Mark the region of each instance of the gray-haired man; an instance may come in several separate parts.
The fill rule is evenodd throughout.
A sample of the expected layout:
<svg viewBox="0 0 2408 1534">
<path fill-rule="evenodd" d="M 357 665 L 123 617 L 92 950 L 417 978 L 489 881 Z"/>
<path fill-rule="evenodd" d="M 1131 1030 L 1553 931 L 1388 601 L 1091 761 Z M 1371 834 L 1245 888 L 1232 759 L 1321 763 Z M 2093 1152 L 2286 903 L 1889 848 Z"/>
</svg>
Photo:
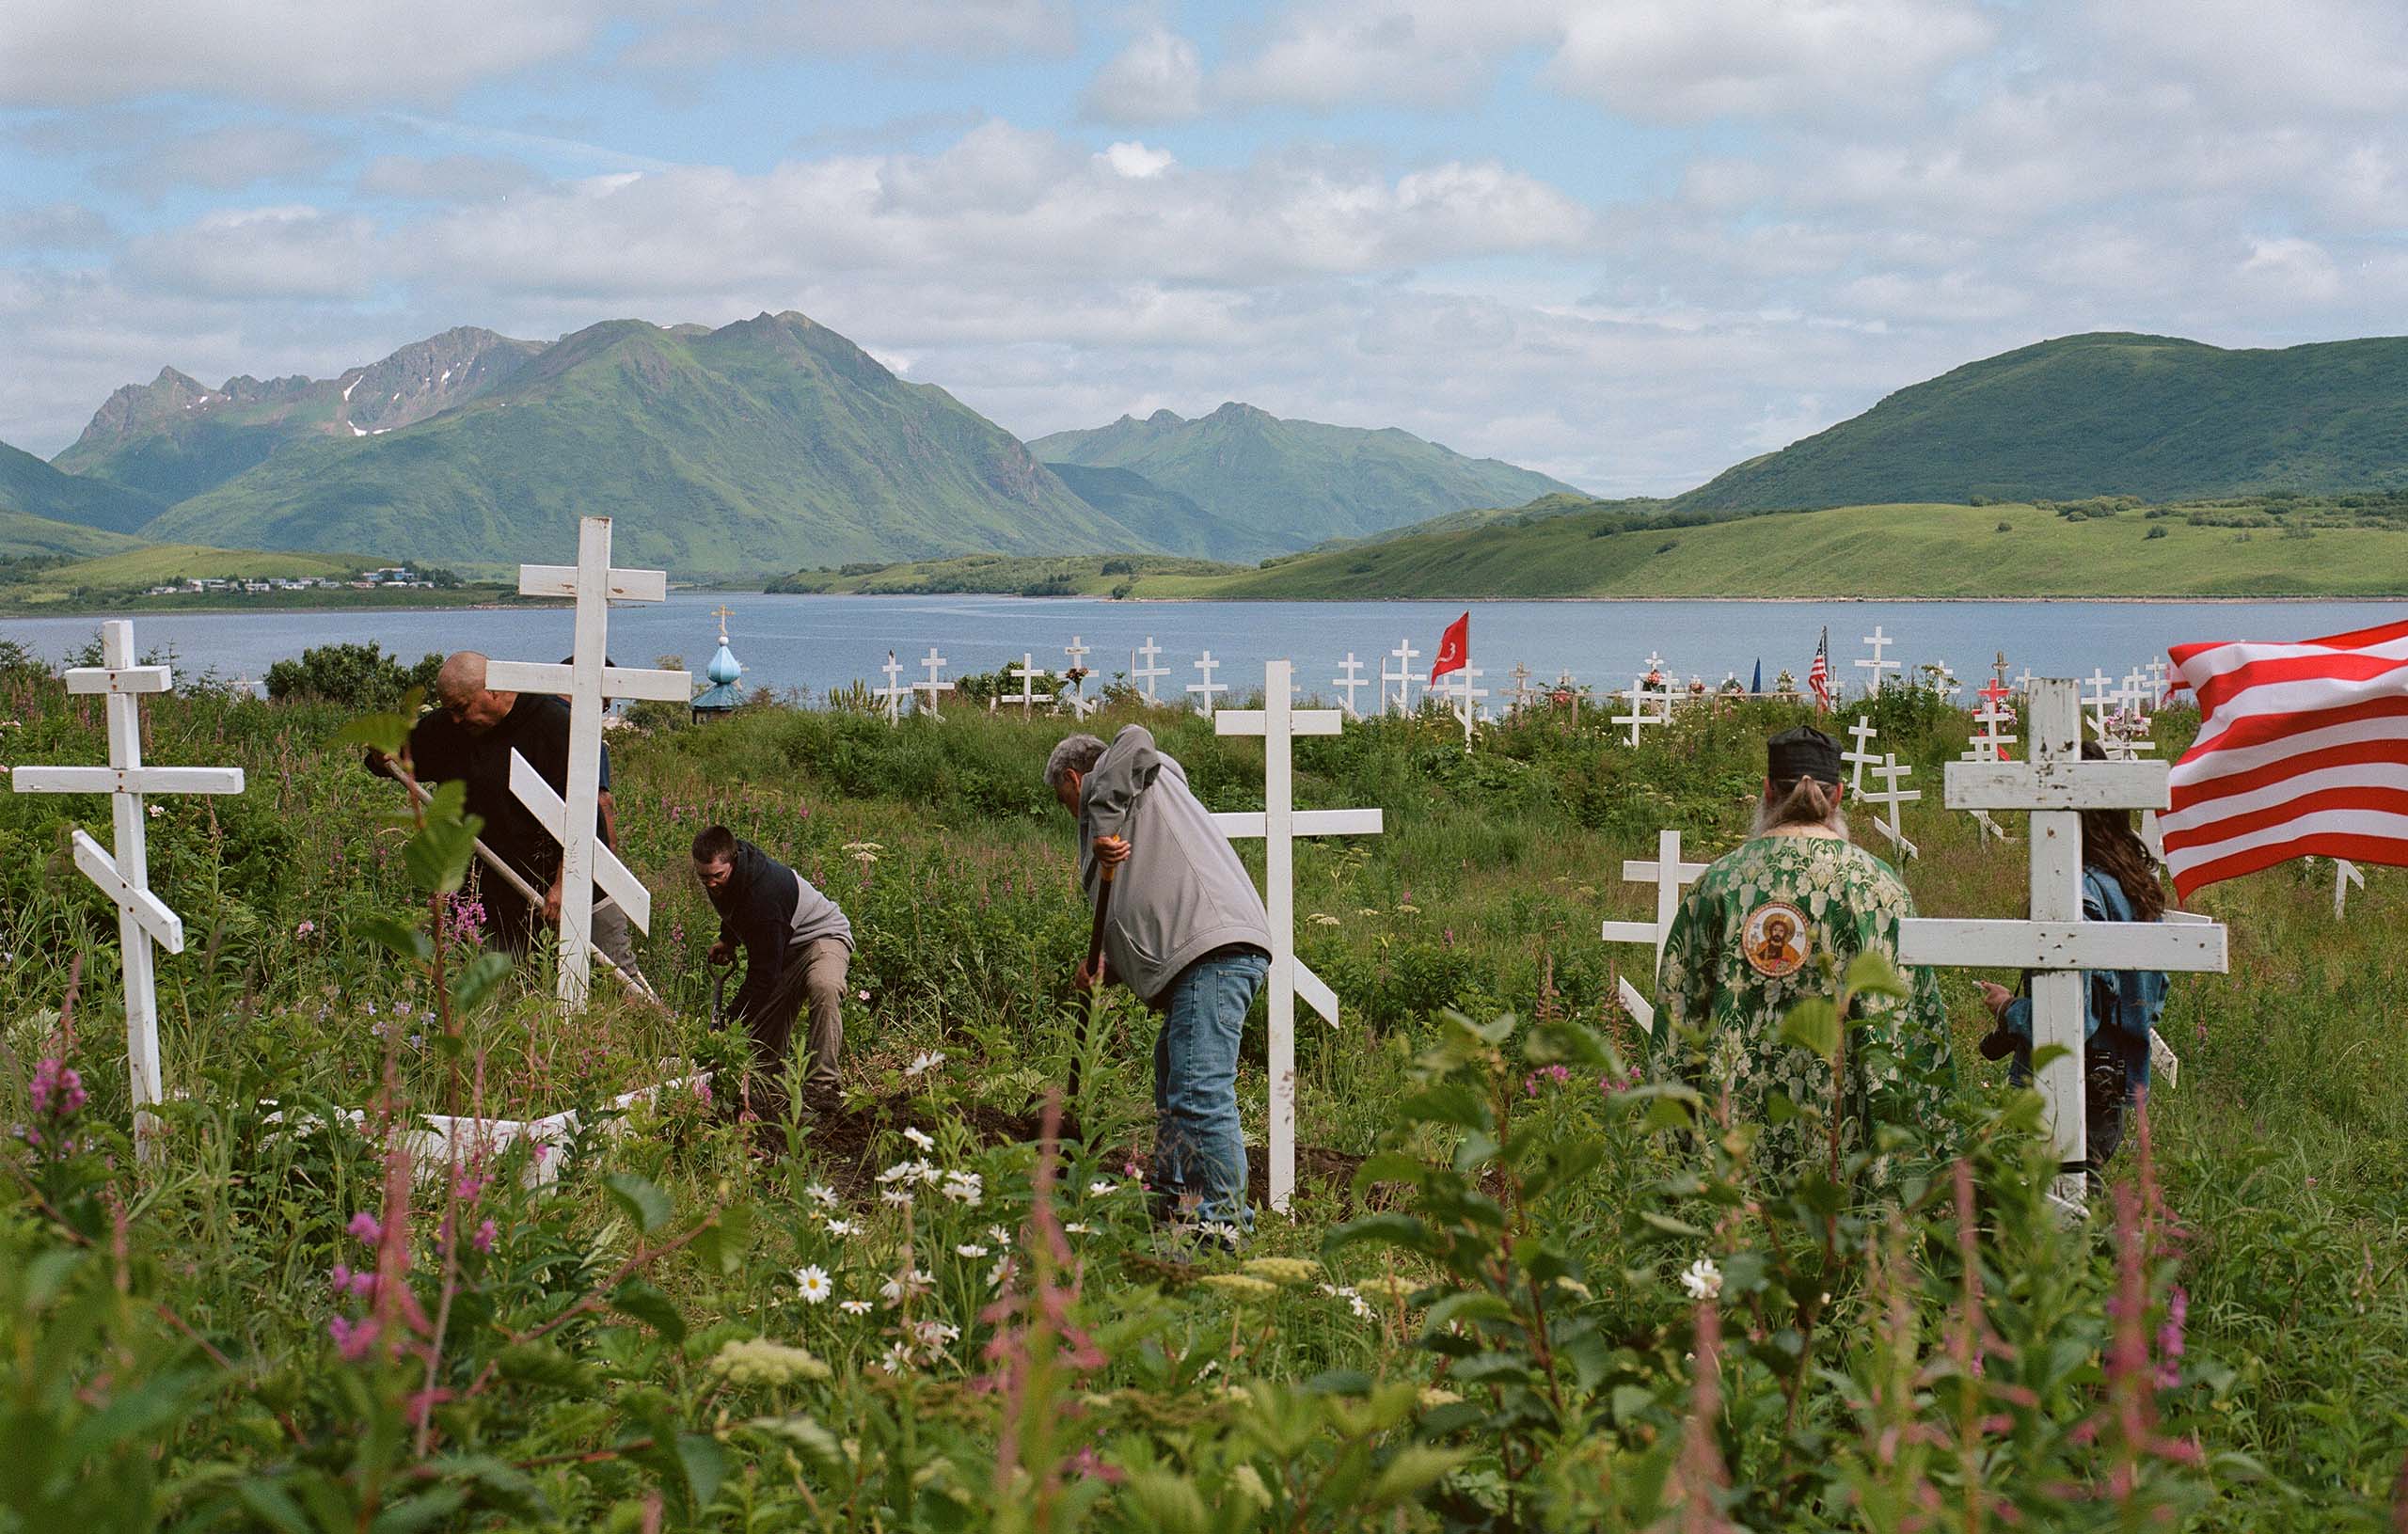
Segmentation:
<svg viewBox="0 0 2408 1534">
<path fill-rule="evenodd" d="M 1046 782 L 1081 828 L 1081 884 L 1092 901 L 1105 863 L 1117 867 L 1099 973 L 1079 968 L 1076 979 L 1082 990 L 1116 979 L 1163 1017 L 1154 1052 L 1157 1124 L 1152 1180 L 1180 1217 L 1249 1227 L 1244 1140 L 1234 1087 L 1244 1020 L 1268 973 L 1270 935 L 1265 909 L 1249 875 L 1190 787 L 1181 766 L 1160 751 L 1148 729 L 1134 724 L 1123 727 L 1109 747 L 1094 735 L 1075 735 L 1057 744 L 1045 767 Z"/>
</svg>

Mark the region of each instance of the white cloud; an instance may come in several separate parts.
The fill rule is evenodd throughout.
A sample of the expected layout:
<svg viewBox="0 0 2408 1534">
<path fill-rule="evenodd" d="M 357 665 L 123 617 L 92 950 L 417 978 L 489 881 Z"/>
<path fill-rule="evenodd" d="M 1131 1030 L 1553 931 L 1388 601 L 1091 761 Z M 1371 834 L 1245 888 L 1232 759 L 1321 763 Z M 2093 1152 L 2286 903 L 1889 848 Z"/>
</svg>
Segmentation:
<svg viewBox="0 0 2408 1534">
<path fill-rule="evenodd" d="M 150 141 L 138 153 L 100 166 L 95 175 L 102 183 L 156 197 L 172 191 L 194 188 L 221 192 L 239 191 L 260 182 L 313 178 L 327 169 L 341 152 L 341 144 L 328 135 L 293 124 L 242 122 L 204 130 L 167 132 Z"/>
<path fill-rule="evenodd" d="M 518 161 L 496 156 L 460 153 L 431 157 L 388 154 L 376 157 L 361 171 L 356 187 L 363 196 L 416 201 L 447 202 L 483 201 L 504 197 L 537 183 L 542 178 L 531 167 Z"/>
<path fill-rule="evenodd" d="M 1180 121 L 1196 116 L 1202 108 L 1203 71 L 1196 44 L 1179 34 L 1158 26 L 1134 39 L 1100 70 L 1082 96 L 1082 110 L 1089 119 L 1113 124 L 1140 125 Z"/>
<path fill-rule="evenodd" d="M 1168 151 L 1149 148 L 1141 142 L 1125 141 L 1110 144 L 1101 157 L 1117 174 L 1127 179 L 1143 180 L 1158 176 L 1176 163 L 1176 157 Z"/>
<path fill-rule="evenodd" d="M 270 299 L 362 298 L 373 292 L 377 232 L 370 220 L 362 215 L 328 213 L 305 204 L 215 212 L 181 229 L 140 236 L 128 245 L 123 263 L 128 273 L 158 290 L 199 297 Z"/>
</svg>

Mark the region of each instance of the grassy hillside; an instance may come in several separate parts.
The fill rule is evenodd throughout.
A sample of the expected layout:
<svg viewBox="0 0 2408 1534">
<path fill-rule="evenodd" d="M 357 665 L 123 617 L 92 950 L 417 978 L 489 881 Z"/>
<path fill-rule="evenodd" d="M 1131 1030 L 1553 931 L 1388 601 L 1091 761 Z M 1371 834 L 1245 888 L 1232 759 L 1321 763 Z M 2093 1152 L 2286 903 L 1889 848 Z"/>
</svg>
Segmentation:
<svg viewBox="0 0 2408 1534">
<path fill-rule="evenodd" d="M 1373 431 L 1280 419 L 1250 405 L 1231 403 L 1198 419 L 1187 420 L 1164 409 L 1141 421 L 1128 416 L 1107 427 L 1038 437 L 1030 447 L 1047 461 L 1133 469 L 1155 484 L 1191 498 L 1211 514 L 1247 531 L 1256 546 L 1226 551 L 1240 558 L 1302 548 L 1335 538 L 1358 538 L 1468 508 L 1516 504 L 1573 488 L 1538 473 L 1492 459 L 1471 459 L 1398 429 Z"/>
<path fill-rule="evenodd" d="M 1895 393 L 1858 417 L 1774 453 L 1742 463 L 1677 501 L 1701 510 L 1764 509 L 1930 500 L 2062 498 L 2124 493 L 2153 500 L 2279 489 L 2322 493 L 2408 485 L 2408 338 L 2366 339 L 2271 350 L 2228 351 L 2185 340 L 2127 334 L 2091 334 L 2052 340 L 1978 361 Z"/>
<path fill-rule="evenodd" d="M 133 536 L 58 521 L 19 511 L 0 509 L 0 560 L 80 559 L 142 546 L 142 541 Z"/>
<path fill-rule="evenodd" d="M 768 593 L 907 595 L 962 593 L 1041 596 L 1120 596 L 1133 594 L 1151 580 L 1205 577 L 1237 573 L 1240 567 L 1208 561 L 1154 555 L 1023 557 L 977 555 L 943 560 L 799 572 L 768 582 Z"/>
<path fill-rule="evenodd" d="M 1367 597 L 1837 597 L 2378 595 L 2408 593 L 2408 530 L 2381 525 L 2317 526 L 2317 516 L 2202 507 L 2153 517 L 2138 508 L 2081 519 L 2027 504 L 1982 506 L 1909 503 L 1752 516 L 1699 526 L 1631 529 L 1623 514 L 1589 513 L 1293 557 L 1259 569 L 1213 577 L 1164 577 L 1141 581 L 1138 596 L 1361 599 Z"/>
<path fill-rule="evenodd" d="M 94 602 L 121 606 L 151 586 L 191 578 L 290 578 L 343 577 L 384 561 L 357 554 L 331 555 L 219 548 L 195 545 L 148 545 L 123 540 L 132 546 L 70 562 L 29 565 L 13 572 L 0 567 L 0 609 L 25 613 L 74 609 Z M 360 605 L 348 599 L 382 595 L 387 603 L 460 602 L 467 599 L 460 590 L 444 593 L 426 592 L 202 594 L 135 602 L 136 607 L 176 606 L 312 607 Z"/>
<path fill-rule="evenodd" d="M 168 511 L 149 530 L 156 537 L 220 545 L 329 550 L 369 546 L 449 563 L 516 561 L 565 546 L 578 514 L 613 514 L 621 558 L 691 574 L 754 574 L 820 561 L 941 555 L 984 549 L 1033 552 L 1149 546 L 1146 540 L 1075 496 L 1008 435 L 936 387 L 904 382 L 845 339 L 796 313 L 705 330 L 615 321 L 563 339 L 474 401 L 383 435 L 296 440 L 245 475 Z"/>
<path fill-rule="evenodd" d="M 135 531 L 158 513 L 160 502 L 122 488 L 62 472 L 34 455 L 0 442 L 0 514 L 8 513 L 119 533 Z"/>
</svg>

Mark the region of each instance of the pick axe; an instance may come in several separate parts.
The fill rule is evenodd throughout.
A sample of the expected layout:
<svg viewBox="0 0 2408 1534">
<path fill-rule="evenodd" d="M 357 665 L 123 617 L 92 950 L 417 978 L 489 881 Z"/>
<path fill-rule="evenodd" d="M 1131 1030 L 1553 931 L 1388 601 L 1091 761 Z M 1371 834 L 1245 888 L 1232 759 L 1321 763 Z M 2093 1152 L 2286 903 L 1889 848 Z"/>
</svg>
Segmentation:
<svg viewBox="0 0 2408 1534">
<path fill-rule="evenodd" d="M 1117 864 L 1101 862 L 1099 886 L 1085 963 L 1086 972 L 1095 978 L 1089 988 L 1068 1073 L 1066 1106 L 1075 1105 L 1079 1096 L 1084 1057 L 1092 1037 L 1102 988 L 1101 967 L 1109 909 Z"/>
</svg>

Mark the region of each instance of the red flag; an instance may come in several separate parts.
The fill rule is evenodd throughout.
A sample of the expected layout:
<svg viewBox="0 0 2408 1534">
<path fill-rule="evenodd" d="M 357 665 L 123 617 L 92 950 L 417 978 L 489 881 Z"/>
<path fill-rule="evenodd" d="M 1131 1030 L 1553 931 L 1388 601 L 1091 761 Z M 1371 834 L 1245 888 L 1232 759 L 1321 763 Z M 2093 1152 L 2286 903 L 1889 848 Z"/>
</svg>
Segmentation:
<svg viewBox="0 0 2408 1534">
<path fill-rule="evenodd" d="M 1444 630 L 1430 676 L 1433 685 L 1440 675 L 1461 670 L 1468 663 L 1468 610 Z"/>
<path fill-rule="evenodd" d="M 2182 899 L 2210 883 L 2310 854 L 2364 862 L 2408 865 L 2408 622 L 2289 644 L 2246 642 L 2178 644 L 2170 651 L 2175 667 L 2200 703 L 2202 720 L 2196 742 L 2171 772 L 2171 811 L 2160 817 L 2167 863 Z"/>
<path fill-rule="evenodd" d="M 1823 629 L 1808 679 L 1809 688 L 1816 699 L 1821 711 L 1830 712 L 1832 701 L 1831 684 L 1828 652 L 1828 625 Z"/>
</svg>

